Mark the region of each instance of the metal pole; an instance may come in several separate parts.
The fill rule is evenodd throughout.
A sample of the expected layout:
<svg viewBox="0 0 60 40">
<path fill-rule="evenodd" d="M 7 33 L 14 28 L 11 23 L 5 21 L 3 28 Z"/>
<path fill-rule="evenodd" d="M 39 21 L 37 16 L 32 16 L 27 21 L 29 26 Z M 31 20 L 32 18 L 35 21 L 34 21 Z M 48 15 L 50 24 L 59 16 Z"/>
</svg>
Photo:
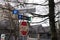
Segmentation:
<svg viewBox="0 0 60 40">
<path fill-rule="evenodd" d="M 55 23 L 55 12 L 54 8 L 55 6 L 54 0 L 49 0 L 49 20 L 51 31 L 51 36 L 52 40 L 57 40 L 57 35 Z"/>
<path fill-rule="evenodd" d="M 23 35 L 23 40 L 26 38 L 24 37 Z"/>
</svg>

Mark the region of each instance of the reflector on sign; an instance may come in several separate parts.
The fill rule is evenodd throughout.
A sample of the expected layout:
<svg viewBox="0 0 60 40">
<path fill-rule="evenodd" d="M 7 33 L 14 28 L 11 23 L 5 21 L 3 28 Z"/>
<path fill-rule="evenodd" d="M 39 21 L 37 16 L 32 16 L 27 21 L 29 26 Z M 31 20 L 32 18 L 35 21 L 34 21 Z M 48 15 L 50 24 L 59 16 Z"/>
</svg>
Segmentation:
<svg viewBox="0 0 60 40">
<path fill-rule="evenodd" d="M 21 31 L 22 36 L 23 35 L 27 35 L 27 31 Z"/>
<path fill-rule="evenodd" d="M 18 19 L 23 19 L 23 15 L 18 15 Z"/>
<path fill-rule="evenodd" d="M 19 12 L 19 11 L 15 9 L 11 12 L 13 12 L 13 14 L 18 14 Z"/>
<path fill-rule="evenodd" d="M 23 26 L 27 26 L 27 22 L 24 21 L 20 24 Z"/>
</svg>

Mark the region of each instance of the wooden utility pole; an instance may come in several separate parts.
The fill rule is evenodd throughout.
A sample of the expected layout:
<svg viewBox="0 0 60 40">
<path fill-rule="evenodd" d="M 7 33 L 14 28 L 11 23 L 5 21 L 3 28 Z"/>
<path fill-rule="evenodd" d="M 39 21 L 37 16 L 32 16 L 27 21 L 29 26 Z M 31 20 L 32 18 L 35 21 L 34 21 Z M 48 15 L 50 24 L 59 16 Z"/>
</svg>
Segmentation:
<svg viewBox="0 0 60 40">
<path fill-rule="evenodd" d="M 51 31 L 51 36 L 52 40 L 57 40 L 57 35 L 55 23 L 55 12 L 54 8 L 55 6 L 54 0 L 49 0 L 49 20 Z"/>
</svg>

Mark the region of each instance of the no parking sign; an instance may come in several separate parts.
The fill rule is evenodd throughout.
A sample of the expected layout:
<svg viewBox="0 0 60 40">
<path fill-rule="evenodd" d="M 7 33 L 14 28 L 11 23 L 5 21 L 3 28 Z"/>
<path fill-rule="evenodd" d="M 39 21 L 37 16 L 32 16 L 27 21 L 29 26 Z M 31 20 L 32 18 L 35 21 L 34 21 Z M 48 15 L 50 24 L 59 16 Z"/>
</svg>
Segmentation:
<svg viewBox="0 0 60 40">
<path fill-rule="evenodd" d="M 26 36 L 27 35 L 29 30 L 29 26 L 27 21 L 21 21 L 19 27 L 19 31 L 21 35 L 22 36 Z"/>
</svg>

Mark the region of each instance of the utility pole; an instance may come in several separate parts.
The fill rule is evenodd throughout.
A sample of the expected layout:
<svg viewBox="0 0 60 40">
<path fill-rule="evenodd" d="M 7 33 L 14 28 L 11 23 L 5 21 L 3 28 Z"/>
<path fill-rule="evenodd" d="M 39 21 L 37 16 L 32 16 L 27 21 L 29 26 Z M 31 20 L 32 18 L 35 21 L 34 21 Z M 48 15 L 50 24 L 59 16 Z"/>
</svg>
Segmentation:
<svg viewBox="0 0 60 40">
<path fill-rule="evenodd" d="M 55 10 L 54 9 L 55 5 L 54 0 L 49 0 L 49 20 L 51 32 L 51 40 L 57 40 L 57 35 L 55 23 Z"/>
</svg>

